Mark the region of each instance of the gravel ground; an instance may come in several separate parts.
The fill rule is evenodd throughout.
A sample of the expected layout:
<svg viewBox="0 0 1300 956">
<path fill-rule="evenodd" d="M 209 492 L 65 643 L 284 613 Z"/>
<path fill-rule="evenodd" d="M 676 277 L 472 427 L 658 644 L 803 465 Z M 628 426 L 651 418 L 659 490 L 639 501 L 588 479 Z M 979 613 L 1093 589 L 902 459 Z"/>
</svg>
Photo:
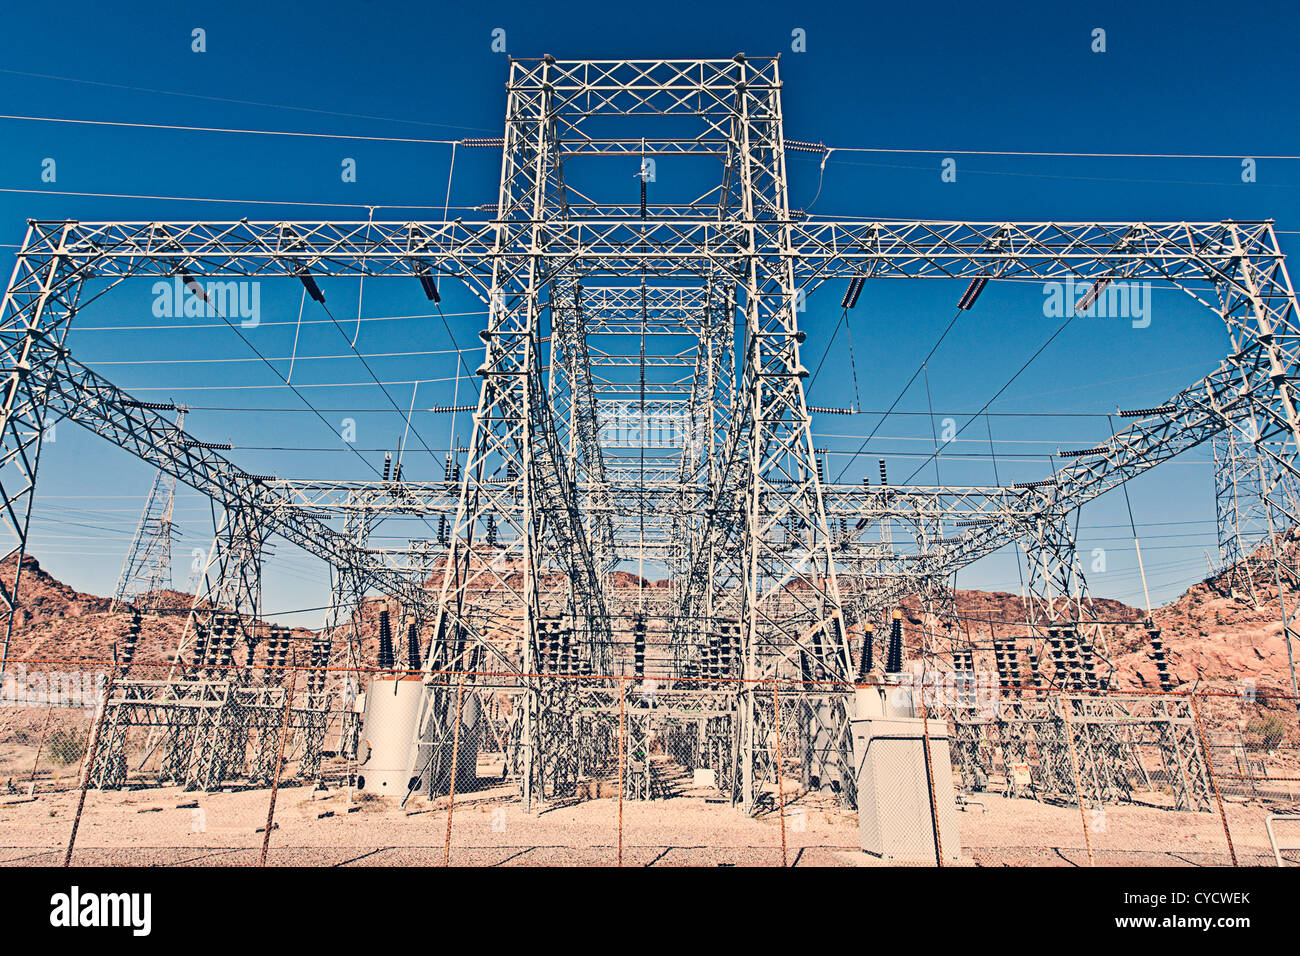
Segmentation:
<svg viewBox="0 0 1300 956">
<path fill-rule="evenodd" d="M 124 792 L 89 792 L 73 862 L 90 865 L 258 865 L 270 793 L 264 789 L 200 794 L 165 788 Z M 446 800 L 413 799 L 405 810 L 385 800 L 350 800 L 346 789 L 317 792 L 297 787 L 280 789 L 268 863 L 276 865 L 442 865 L 447 825 Z M 619 852 L 619 802 L 605 797 L 527 814 L 508 788 L 496 788 L 456 797 L 450 861 L 453 865 L 616 865 Z M 781 815 L 773 811 L 750 819 L 725 803 L 711 802 L 706 791 L 689 791 L 668 800 L 623 803 L 622 858 L 624 865 L 782 865 Z M 988 811 L 972 806 L 958 814 L 964 863 L 979 865 L 1087 866 L 1089 861 L 1079 809 L 985 794 L 978 797 Z M 1185 813 L 1134 805 L 1110 806 L 1101 817 L 1085 811 L 1093 859 L 1099 865 L 1230 865 L 1228 849 L 1219 813 Z M 790 865 L 881 865 L 858 849 L 857 816 L 818 794 L 787 799 L 784 861 Z M 13 796 L 0 798 L 0 866 L 61 864 L 77 793 L 39 793 L 32 802 Z M 1270 808 L 1231 802 L 1226 808 L 1235 849 L 1242 865 L 1273 864 L 1263 821 Z"/>
</svg>

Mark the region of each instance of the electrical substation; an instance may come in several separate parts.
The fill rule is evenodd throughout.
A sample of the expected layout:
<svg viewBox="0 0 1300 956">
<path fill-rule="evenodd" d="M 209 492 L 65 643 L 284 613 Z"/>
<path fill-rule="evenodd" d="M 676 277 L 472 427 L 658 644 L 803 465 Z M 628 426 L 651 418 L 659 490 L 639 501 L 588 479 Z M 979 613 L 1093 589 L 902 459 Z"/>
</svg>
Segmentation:
<svg viewBox="0 0 1300 956">
<path fill-rule="evenodd" d="M 474 217 L 340 221 L 31 221 L 3 300 L 3 517 L 22 561 L 44 433 L 54 421 L 76 423 L 158 469 L 113 599 L 122 627 L 81 784 L 93 790 L 345 785 L 403 808 L 471 792 L 490 775 L 529 814 L 616 784 L 620 802 L 654 803 L 680 774 L 709 791 L 709 812 L 756 817 L 779 812 L 796 789 L 858 816 L 862 849 L 882 861 L 959 863 L 971 806 L 995 779 L 1015 798 L 1089 808 L 1117 806 L 1159 788 L 1168 811 L 1209 816 L 1222 809 L 1197 705 L 1172 674 L 1160 629 L 1148 619 L 1135 627 L 1160 676 L 1158 688 L 1116 686 L 1112 627 L 1094 607 L 1070 518 L 1081 506 L 1197 446 L 1213 446 L 1220 557 L 1243 593 L 1262 577 L 1295 582 L 1286 531 L 1295 523 L 1300 314 L 1272 222 L 1043 222 L 835 219 L 789 207 L 787 156 L 826 157 L 827 146 L 785 138 L 779 58 L 740 55 L 716 60 L 511 60 L 502 137 L 460 141 L 463 151 L 500 157 L 499 195 Z M 1072 282 L 1086 289 L 1083 313 L 1124 283 L 1153 283 L 1183 291 L 1221 319 L 1229 340 L 1220 364 L 1157 406 L 1117 410 L 1115 434 L 1091 447 L 1063 448 L 1045 478 L 985 485 L 893 484 L 883 461 L 851 483 L 826 465 L 812 422 L 858 414 L 858 400 L 809 405 L 806 303 L 833 300 L 850 312 L 866 287 L 931 279 L 960 280 L 959 314 L 972 314 L 999 283 Z M 246 471 L 223 436 L 191 432 L 184 404 L 137 398 L 78 360 L 64 343 L 101 295 L 122 284 L 170 282 L 207 304 L 211 282 L 283 283 L 324 304 L 336 280 L 405 284 L 433 308 L 454 284 L 480 299 L 487 317 L 457 405 L 432 409 L 473 423 L 443 460 L 386 458 L 375 480 L 291 479 Z M 169 562 L 177 482 L 211 498 L 218 527 L 174 656 L 163 669 L 134 663 L 142 613 Z M 1025 555 L 1024 618 L 1011 633 L 971 632 L 953 606 L 955 572 L 1010 545 Z M 324 626 L 309 634 L 263 618 L 262 567 L 278 541 L 317 557 L 333 593 Z M 628 195 L 599 201 L 581 173 L 596 164 L 616 164 Z M 679 161 L 712 171 L 708 189 L 683 193 L 663 171 Z M 392 520 L 419 521 L 428 534 L 397 545 L 379 533 Z M 378 655 L 366 649 L 359 610 L 379 598 Z M 5 655 L 24 585 L 4 589 Z M 860 354 L 852 371 L 869 395 L 873 384 Z M 1274 597 L 1288 639 L 1295 612 Z"/>
</svg>

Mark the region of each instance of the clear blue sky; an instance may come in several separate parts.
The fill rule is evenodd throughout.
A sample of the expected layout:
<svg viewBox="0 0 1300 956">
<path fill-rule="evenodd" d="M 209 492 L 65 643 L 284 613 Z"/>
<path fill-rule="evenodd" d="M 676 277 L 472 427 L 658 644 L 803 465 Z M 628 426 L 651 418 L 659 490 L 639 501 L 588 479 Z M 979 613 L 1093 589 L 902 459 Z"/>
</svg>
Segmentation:
<svg viewBox="0 0 1300 956">
<path fill-rule="evenodd" d="M 941 182 L 938 154 L 835 154 L 812 211 L 819 215 L 1035 220 L 1276 218 L 1287 245 L 1300 247 L 1300 162 L 1259 160 L 1257 182 L 1242 183 L 1240 157 L 1300 153 L 1294 44 L 1299 16 L 1291 4 L 1098 4 L 1043 6 L 892 4 L 823 9 L 814 4 L 585 4 L 401 5 L 375 1 L 308 4 L 66 4 L 10 9 L 0 47 L 2 112 L 36 117 L 430 139 L 500 135 L 507 57 L 490 50 L 492 29 L 504 28 L 510 55 L 607 58 L 781 55 L 787 136 L 845 147 L 1228 154 L 1229 160 L 959 156 L 957 182 Z M 449 146 L 81 125 L 0 119 L 0 252 L 11 255 L 29 218 L 133 219 L 364 218 L 373 204 L 378 218 L 438 217 L 447 198 Z M 221 321 L 155 319 L 149 283 L 129 283 L 78 316 L 72 353 L 142 398 L 171 398 L 195 406 L 188 425 L 203 439 L 234 442 L 241 466 L 286 477 L 365 477 L 369 470 L 271 374 Z M 453 421 L 417 410 L 454 398 L 456 367 L 447 332 L 429 313 L 418 288 L 358 284 L 332 280 L 325 289 L 332 312 L 354 332 L 390 395 L 370 385 L 366 369 L 350 354 L 338 331 L 310 301 L 298 327 L 300 288 L 264 283 L 262 324 L 249 337 L 284 372 L 297 344 L 294 380 L 331 421 L 358 418 L 357 448 L 376 466 L 401 437 L 412 386 L 419 379 L 406 474 L 437 478 Z M 1135 330 L 1127 320 L 1077 319 L 991 407 L 1001 481 L 1042 478 L 1056 449 L 1087 446 L 1107 434 L 1115 407 L 1154 404 L 1209 370 L 1227 348 L 1221 323 L 1174 291 L 1155 290 L 1151 326 Z M 991 287 L 953 331 L 860 459 L 849 459 L 879 416 L 817 417 L 815 443 L 830 450 L 829 471 L 856 480 L 886 456 L 892 481 L 904 481 L 933 450 L 932 421 L 980 408 L 1058 326 L 1043 316 L 1041 288 Z M 110 593 L 152 474 L 143 464 L 68 424 L 44 453 L 31 550 L 51 572 L 85 591 Z M 948 322 L 965 283 L 923 282 L 869 285 L 850 320 L 863 409 L 886 409 Z M 1215 539 L 1208 448 L 1130 483 L 1154 598 L 1165 601 L 1202 576 Z M 1079 546 L 1107 549 L 1106 572 L 1089 575 L 1095 593 L 1141 603 L 1124 502 L 1117 492 L 1083 510 Z M 267 611 L 318 607 L 328 598 L 321 564 L 281 544 L 267 570 Z M 449 201 L 454 208 L 495 201 L 499 162 L 495 152 L 459 150 Z M 993 483 L 987 432 L 974 425 L 939 460 L 942 482 Z M 811 404 L 844 405 L 854 386 L 842 328 L 809 395 Z M 815 368 L 840 317 L 838 286 L 809 302 L 804 363 Z M 182 492 L 176 581 L 183 584 L 190 547 L 205 547 L 211 530 L 204 498 Z M 1015 562 L 1002 553 L 960 574 L 959 586 L 1019 590 Z M 444 306 L 459 344 L 477 347 L 478 301 L 444 285 Z M 819 190 L 816 159 L 792 158 L 791 206 L 807 207 Z M 608 180 L 635 202 L 633 168 Z M 1091 30 L 1106 29 L 1106 53 L 1091 53 Z M 357 182 L 340 181 L 343 158 L 357 160 Z M 207 52 L 191 52 L 193 28 L 206 30 Z M 791 52 L 793 29 L 806 30 L 807 52 Z M 41 182 L 44 159 L 56 160 L 57 182 Z M 282 618 L 315 626 L 319 611 Z M 464 442 L 469 422 L 460 415 L 453 427 Z M 934 481 L 933 463 L 913 480 Z"/>
</svg>

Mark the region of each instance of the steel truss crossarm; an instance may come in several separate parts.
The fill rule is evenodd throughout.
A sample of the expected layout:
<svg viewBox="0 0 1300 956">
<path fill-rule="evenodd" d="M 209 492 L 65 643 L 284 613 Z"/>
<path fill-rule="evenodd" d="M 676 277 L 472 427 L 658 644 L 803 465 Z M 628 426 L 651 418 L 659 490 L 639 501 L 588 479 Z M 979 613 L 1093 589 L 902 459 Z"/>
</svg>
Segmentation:
<svg viewBox="0 0 1300 956">
<path fill-rule="evenodd" d="M 51 413 L 70 419 L 209 497 L 227 509 L 241 509 L 256 520 L 264 538 L 275 534 L 335 566 L 355 562 L 367 570 L 372 586 L 407 603 L 418 604 L 428 600 L 422 588 L 406 574 L 386 566 L 369 551 L 361 551 L 347 537 L 301 509 L 280 506 L 268 491 L 268 479 L 245 472 L 207 444 L 200 441 L 99 375 L 62 353 L 46 355 L 46 362 L 33 372 L 40 376 Z"/>
</svg>

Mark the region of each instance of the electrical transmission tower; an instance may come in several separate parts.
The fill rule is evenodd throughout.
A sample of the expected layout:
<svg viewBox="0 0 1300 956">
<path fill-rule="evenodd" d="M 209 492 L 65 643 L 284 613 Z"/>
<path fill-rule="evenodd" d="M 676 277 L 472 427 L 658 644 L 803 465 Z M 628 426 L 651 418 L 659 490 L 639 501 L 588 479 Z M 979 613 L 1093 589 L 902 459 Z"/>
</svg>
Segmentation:
<svg viewBox="0 0 1300 956">
<path fill-rule="evenodd" d="M 1270 555 L 1259 553 L 1282 531 L 1295 525 L 1300 511 L 1300 503 L 1297 499 L 1295 476 L 1275 466 L 1271 459 L 1257 448 L 1253 420 L 1247 420 L 1245 429 L 1234 425 L 1213 439 L 1212 448 L 1214 463 L 1216 516 L 1219 551 L 1219 572 L 1227 577 L 1227 585 L 1234 594 L 1249 597 L 1257 606 L 1256 579 L 1261 571 L 1267 571 Z"/>
<path fill-rule="evenodd" d="M 160 469 L 155 475 L 138 525 L 128 550 L 113 596 L 112 611 L 125 603 L 138 604 L 143 596 L 156 594 L 172 585 L 172 545 L 176 535 L 173 517 L 177 477 Z M 155 405 L 157 410 L 175 408 L 177 413 L 174 427 L 178 433 L 183 432 L 186 406 Z"/>
<path fill-rule="evenodd" d="M 1012 693 L 999 719 L 1012 741 L 1027 722 L 1103 738 L 1119 720 L 1163 726 L 1175 709 L 1135 702 L 1094 707 L 1089 696 L 1110 686 L 1112 668 L 1070 528 L 1079 508 L 1143 472 L 1249 422 L 1258 485 L 1222 458 L 1220 486 L 1260 502 L 1273 541 L 1296 521 L 1290 488 L 1300 445 L 1300 316 L 1272 222 L 1007 222 L 813 217 L 788 206 L 787 153 L 827 156 L 827 147 L 786 138 L 778 59 L 737 56 L 728 60 L 511 60 L 503 136 L 463 145 L 501 153 L 501 180 L 493 215 L 448 221 L 31 222 L 0 316 L 0 367 L 11 389 L 1 409 L 3 520 L 21 556 L 44 421 L 62 414 L 212 498 L 223 517 L 210 563 L 215 572 L 192 630 L 208 654 L 188 666 L 211 670 L 211 634 L 221 634 L 221 666 L 245 674 L 230 700 L 254 714 L 282 699 L 253 673 L 263 548 L 274 535 L 332 567 L 337 610 L 311 650 L 308 705 L 290 721 L 318 740 L 326 669 L 363 595 L 380 591 L 429 631 L 411 785 L 445 760 L 460 696 L 440 675 L 464 673 L 467 691 L 509 695 L 510 766 L 527 805 L 572 792 L 578 779 L 620 753 L 612 737 L 622 723 L 640 741 L 660 727 L 692 738 L 726 794 L 750 811 L 779 783 L 779 744 L 788 728 L 772 697 L 780 681 L 799 686 L 798 713 L 815 715 L 803 773 L 852 783 L 846 722 L 863 653 L 904 597 L 921 597 L 926 666 L 972 671 L 982 664 L 956 624 L 951 579 L 961 567 L 1022 542 L 1031 568 L 1026 634 L 997 642 L 998 671 L 1010 686 L 1062 690 L 1061 703 Z M 865 283 L 931 279 L 968 282 L 959 308 L 971 309 L 989 283 L 1084 283 L 1086 308 L 1126 283 L 1157 283 L 1186 291 L 1221 317 L 1230 341 L 1220 364 L 1158 406 L 1119 411 L 1124 427 L 1035 480 L 1006 485 L 887 485 L 829 480 L 811 437 L 813 416 L 859 412 L 807 405 L 803 305 L 828 284 L 850 309 Z M 70 356 L 64 341 L 88 275 L 106 281 L 209 278 L 300 283 L 319 302 L 331 277 L 407 282 L 437 303 L 439 282 L 459 281 L 487 307 L 471 437 L 438 474 L 385 473 L 380 481 L 286 480 L 247 472 L 222 453 L 230 447 L 196 439 Z M 604 162 L 640 177 L 640 201 L 598 201 L 606 182 L 585 182 L 583 169 Z M 405 548 L 379 547 L 379 524 L 398 517 L 428 520 L 436 533 Z M 664 567 L 668 587 L 626 586 L 613 571 Z M 717 174 L 704 188 L 663 174 L 676 162 Z M 115 713 L 134 721 L 147 691 L 135 687 Z M 1174 748 L 1186 769 L 1187 716 L 1179 712 Z M 1196 772 L 1188 770 L 1186 805 L 1204 803 Z M 1064 730 L 1039 744 L 1057 758 L 1067 752 Z M 197 693 L 193 681 L 167 691 L 182 701 Z M 1063 762 L 1042 771 L 1049 791 Z M 14 589 L 0 592 L 12 622 Z"/>
</svg>

